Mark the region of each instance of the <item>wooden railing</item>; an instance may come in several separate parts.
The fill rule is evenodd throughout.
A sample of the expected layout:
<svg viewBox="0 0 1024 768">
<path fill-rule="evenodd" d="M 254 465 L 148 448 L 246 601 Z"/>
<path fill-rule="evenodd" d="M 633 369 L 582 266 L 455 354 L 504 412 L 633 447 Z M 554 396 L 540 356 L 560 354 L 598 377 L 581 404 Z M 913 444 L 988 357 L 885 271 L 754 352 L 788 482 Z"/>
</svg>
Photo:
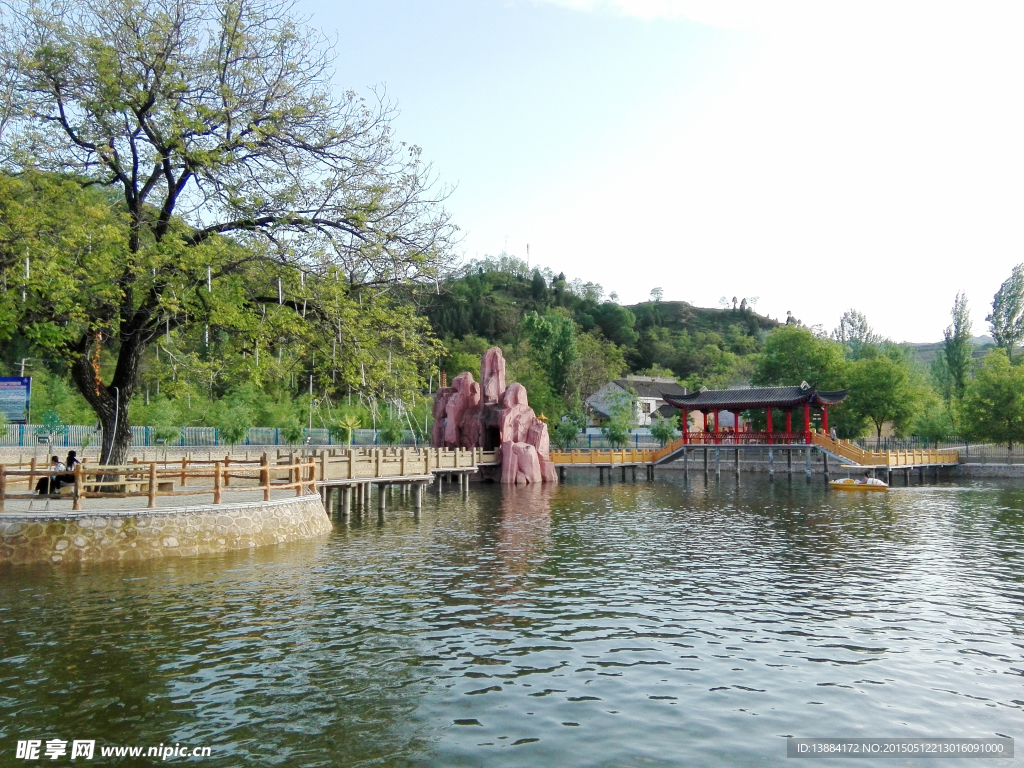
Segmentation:
<svg viewBox="0 0 1024 768">
<path fill-rule="evenodd" d="M 295 488 L 297 495 L 314 492 L 316 483 L 340 484 L 386 478 L 421 477 L 445 470 L 468 470 L 498 461 L 498 452 L 479 449 L 394 448 L 390 449 L 354 449 L 323 449 L 306 458 L 301 451 L 277 452 L 276 461 L 265 454 L 259 459 L 227 455 L 222 459 L 197 459 L 187 456 L 173 462 L 133 463 L 121 466 L 78 465 L 73 473 L 57 472 L 58 476 L 72 475 L 73 481 L 64 482 L 58 493 L 40 496 L 35 493 L 37 481 L 54 475 L 46 464 L 37 466 L 34 459 L 27 464 L 0 465 L 0 513 L 6 499 L 72 498 L 75 511 L 81 509 L 83 498 L 147 498 L 148 507 L 155 507 L 157 497 L 213 494 L 215 504 L 222 504 L 223 494 L 238 491 L 263 491 L 264 500 L 270 500 L 270 491 Z"/>
<path fill-rule="evenodd" d="M 63 481 L 59 490 L 42 497 L 35 492 L 35 482 L 42 477 L 50 478 L 52 474 L 34 469 L 10 469 L 0 464 L 0 512 L 6 499 L 72 498 L 74 510 L 81 510 L 85 498 L 147 498 L 147 507 L 156 507 L 158 497 L 213 494 L 213 504 L 223 503 L 223 493 L 237 491 L 263 491 L 263 499 L 269 502 L 271 490 L 295 489 L 297 496 L 315 492 L 315 460 L 309 459 L 286 464 L 270 464 L 265 454 L 260 461 L 192 462 L 193 466 L 186 466 L 184 459 L 181 465 L 134 464 L 119 466 L 76 466 L 72 473 L 56 473 L 57 478 L 71 476 L 71 481 Z M 231 478 L 252 481 L 243 485 L 231 485 Z M 189 482 L 201 479 L 201 486 Z"/>
<path fill-rule="evenodd" d="M 651 457 L 655 452 L 648 449 L 624 449 L 622 450 L 574 450 L 566 451 L 554 450 L 550 452 L 550 460 L 556 464 L 613 464 L 646 463 L 652 461 Z"/>
<path fill-rule="evenodd" d="M 952 464 L 958 462 L 958 451 L 949 449 L 914 449 L 891 451 L 869 451 L 844 440 L 834 440 L 829 436 L 815 431 L 812 435 L 812 443 L 856 464 L 893 467 L 932 464 Z"/>
<path fill-rule="evenodd" d="M 317 479 L 323 482 L 424 475 L 448 469 L 459 470 L 472 469 L 481 464 L 490 464 L 498 462 L 498 452 L 479 449 L 403 448 L 381 449 L 328 449 L 319 451 L 317 457 Z"/>
</svg>

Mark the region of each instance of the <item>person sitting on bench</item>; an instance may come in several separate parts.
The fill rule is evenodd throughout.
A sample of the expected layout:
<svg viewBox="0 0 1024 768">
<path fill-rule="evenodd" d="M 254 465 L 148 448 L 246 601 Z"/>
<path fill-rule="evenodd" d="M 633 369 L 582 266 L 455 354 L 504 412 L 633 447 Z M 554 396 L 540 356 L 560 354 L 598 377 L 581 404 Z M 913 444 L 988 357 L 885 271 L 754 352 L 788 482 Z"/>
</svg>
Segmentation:
<svg viewBox="0 0 1024 768">
<path fill-rule="evenodd" d="M 60 484 L 59 473 L 64 470 L 64 466 L 60 461 L 57 455 L 52 456 L 49 469 L 51 474 L 43 477 L 37 482 L 36 489 L 37 494 L 44 495 L 54 493 L 59 490 Z"/>
<path fill-rule="evenodd" d="M 75 479 L 73 472 L 76 465 L 80 465 L 81 461 L 77 459 L 77 451 L 70 450 L 64 463 L 63 469 L 66 474 L 58 476 L 58 488 L 64 484 L 73 484 Z"/>
</svg>

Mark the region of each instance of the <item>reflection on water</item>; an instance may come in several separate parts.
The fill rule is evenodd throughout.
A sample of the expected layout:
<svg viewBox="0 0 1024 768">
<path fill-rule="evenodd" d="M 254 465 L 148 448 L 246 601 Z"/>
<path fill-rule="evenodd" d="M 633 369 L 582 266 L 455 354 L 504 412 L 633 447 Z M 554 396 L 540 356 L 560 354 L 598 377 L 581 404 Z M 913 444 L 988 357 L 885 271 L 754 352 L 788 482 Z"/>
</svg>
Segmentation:
<svg viewBox="0 0 1024 768">
<path fill-rule="evenodd" d="M 375 513 L 340 524 L 329 539 L 191 560 L 60 569 L 0 570 L 0 764 L 11 763 L 17 738 L 95 738 L 101 743 L 210 745 L 215 755 L 203 765 L 489 765 L 631 766 L 784 764 L 785 736 L 1016 736 L 1024 706 L 1024 492 L 1004 486 L 898 488 L 885 494 L 831 494 L 822 486 L 744 478 L 743 484 L 669 481 L 501 489 L 497 485 L 427 498 L 421 516 L 394 503 L 380 521 Z"/>
</svg>

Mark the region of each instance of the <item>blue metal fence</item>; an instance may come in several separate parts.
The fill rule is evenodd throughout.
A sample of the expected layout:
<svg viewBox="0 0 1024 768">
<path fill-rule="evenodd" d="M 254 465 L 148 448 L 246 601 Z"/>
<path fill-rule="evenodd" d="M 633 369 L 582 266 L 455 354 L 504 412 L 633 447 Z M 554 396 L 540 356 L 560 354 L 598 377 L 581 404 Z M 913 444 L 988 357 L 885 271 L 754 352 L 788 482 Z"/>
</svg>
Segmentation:
<svg viewBox="0 0 1024 768">
<path fill-rule="evenodd" d="M 214 427 L 182 427 L 177 429 L 177 435 L 165 441 L 168 447 L 208 447 L 228 445 Z M 92 426 L 68 425 L 59 433 L 50 435 L 50 445 L 57 447 L 80 447 L 86 439 L 91 446 L 99 445 L 102 437 L 101 430 Z M 0 446 L 25 447 L 38 445 L 43 429 L 41 425 L 15 425 L 0 426 Z M 281 428 L 249 428 L 246 438 L 236 445 L 290 445 Z M 146 426 L 131 427 L 133 447 L 151 447 L 165 444 L 157 441 L 158 428 Z M 333 439 L 327 429 L 302 429 L 301 442 L 319 446 L 348 444 Z M 352 446 L 369 446 L 381 444 L 378 431 L 370 429 L 354 430 Z M 418 443 L 413 434 L 407 430 L 400 445 L 414 445 Z"/>
</svg>

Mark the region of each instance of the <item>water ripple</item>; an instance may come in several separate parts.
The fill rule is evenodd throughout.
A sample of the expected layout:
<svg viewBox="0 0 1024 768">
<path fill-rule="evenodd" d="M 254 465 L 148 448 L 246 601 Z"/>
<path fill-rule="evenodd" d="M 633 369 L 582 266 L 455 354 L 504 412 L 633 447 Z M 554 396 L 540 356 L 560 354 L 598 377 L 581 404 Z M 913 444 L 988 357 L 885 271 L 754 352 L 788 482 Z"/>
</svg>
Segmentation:
<svg viewBox="0 0 1024 768">
<path fill-rule="evenodd" d="M 744 479 L 741 483 L 572 484 L 558 488 L 474 489 L 469 498 L 431 496 L 419 519 L 399 507 L 338 526 L 329 539 L 193 560 L 66 569 L 5 569 L 0 597 L 0 753 L 24 738 L 91 738 L 114 744 L 186 743 L 214 747 L 213 766 L 546 765 L 572 766 L 784 765 L 785 736 L 1012 736 L 1021 720 L 1024 661 L 1024 491 L 998 484 L 904 488 L 866 498 L 828 493 L 822 486 Z"/>
</svg>

